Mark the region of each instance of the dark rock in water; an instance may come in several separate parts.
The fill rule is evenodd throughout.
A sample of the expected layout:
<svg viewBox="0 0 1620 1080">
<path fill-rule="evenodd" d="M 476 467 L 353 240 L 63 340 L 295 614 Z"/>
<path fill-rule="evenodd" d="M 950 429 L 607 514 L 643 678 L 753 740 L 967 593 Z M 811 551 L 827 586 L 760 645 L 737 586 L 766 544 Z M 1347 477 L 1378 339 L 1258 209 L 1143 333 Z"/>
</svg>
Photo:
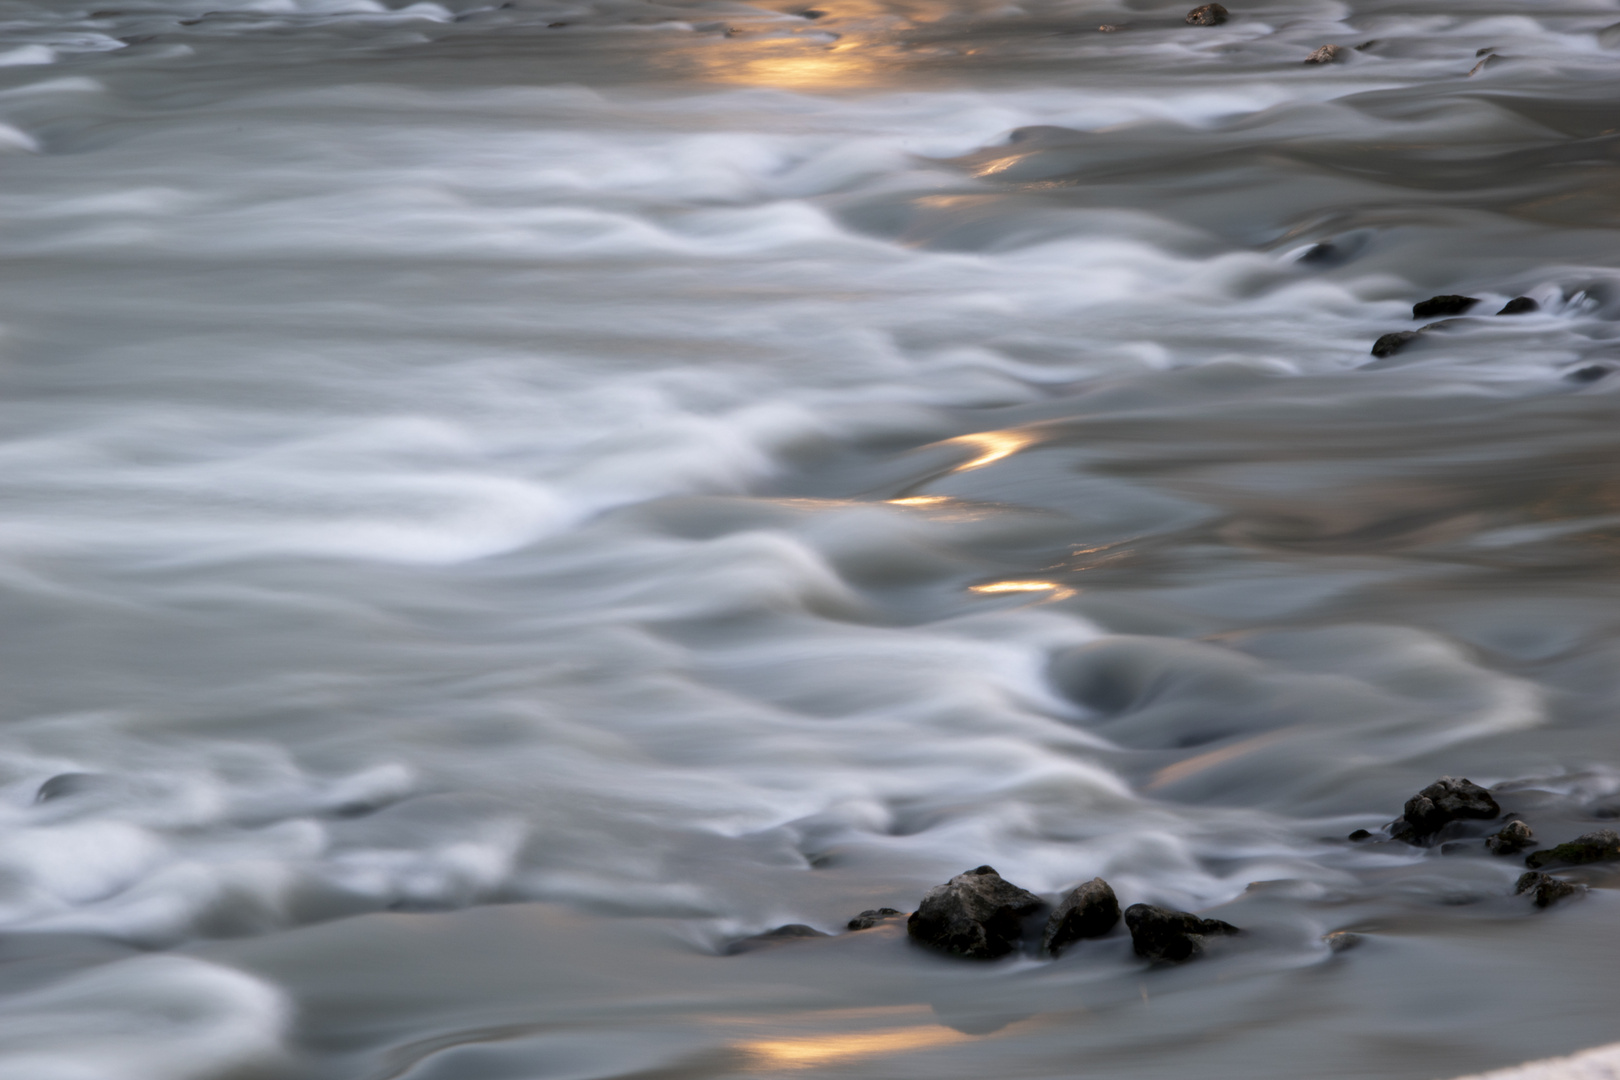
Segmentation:
<svg viewBox="0 0 1620 1080">
<path fill-rule="evenodd" d="M 1452 294 L 1432 297 L 1413 306 L 1413 319 L 1419 319 L 1462 314 L 1479 302 L 1478 298 Z"/>
<path fill-rule="evenodd" d="M 1550 849 L 1533 853 L 1526 858 L 1526 865 L 1534 869 L 1552 865 L 1573 865 L 1620 860 L 1620 834 L 1607 828 L 1583 835 L 1570 842 L 1558 845 Z"/>
<path fill-rule="evenodd" d="M 1180 962 L 1193 958 L 1203 951 L 1206 937 L 1218 935 L 1230 935 L 1242 933 L 1238 928 L 1219 920 L 1201 918 L 1195 915 L 1144 904 L 1135 904 L 1125 910 L 1124 919 L 1130 931 L 1135 954 L 1155 961 Z"/>
<path fill-rule="evenodd" d="M 1515 820 L 1510 822 L 1495 834 L 1486 838 L 1485 845 L 1490 852 L 1496 855 L 1508 855 L 1516 853 L 1535 844 L 1532 831 L 1524 822 Z"/>
<path fill-rule="evenodd" d="M 778 944 L 810 938 L 824 938 L 830 935 L 803 924 L 789 924 L 733 942 L 725 950 L 726 955 L 735 955 Z"/>
<path fill-rule="evenodd" d="M 1510 299 L 1496 315 L 1514 315 L 1538 311 L 1540 307 L 1538 302 L 1528 297 L 1521 296 Z"/>
<path fill-rule="evenodd" d="M 1401 331 L 1384 334 L 1377 339 L 1371 349 L 1372 355 L 1382 358 L 1393 355 L 1419 336 L 1419 331 Z"/>
<path fill-rule="evenodd" d="M 986 865 L 967 872 L 929 891 L 908 920 L 908 932 L 912 939 L 927 946 L 970 959 L 994 959 L 1013 951 L 1021 938 L 1021 921 L 1044 907 L 1040 898 L 1003 880 L 993 868 Z"/>
<path fill-rule="evenodd" d="M 1363 829 L 1357 829 L 1348 835 L 1347 839 L 1352 842 L 1361 842 L 1370 839 L 1373 835 L 1369 830 Z"/>
<path fill-rule="evenodd" d="M 1360 944 L 1363 940 L 1362 936 L 1353 932 L 1345 931 L 1335 931 L 1323 936 L 1323 941 L 1334 953 L 1343 952 Z"/>
<path fill-rule="evenodd" d="M 1184 21 L 1189 25 L 1210 26 L 1220 25 L 1227 21 L 1229 13 L 1225 7 L 1218 3 L 1208 3 L 1194 8 L 1186 16 Z"/>
<path fill-rule="evenodd" d="M 889 919 L 901 916 L 902 912 L 896 909 L 885 907 L 884 908 L 865 910 L 847 923 L 848 930 L 861 930 L 868 929 Z"/>
<path fill-rule="evenodd" d="M 826 16 L 826 11 L 812 8 L 802 10 L 797 13 L 799 16 L 808 20 L 815 20 Z"/>
<path fill-rule="evenodd" d="M 1612 369 L 1601 365 L 1587 365 L 1569 372 L 1564 377 L 1569 380 L 1578 383 L 1587 384 L 1597 382 L 1608 375 Z"/>
<path fill-rule="evenodd" d="M 1099 877 L 1076 887 L 1064 898 L 1048 920 L 1043 937 L 1043 946 L 1052 956 L 1058 956 L 1065 947 L 1078 940 L 1106 935 L 1118 922 L 1122 913 L 1115 894 L 1107 883 Z"/>
<path fill-rule="evenodd" d="M 1582 891 L 1582 887 L 1544 873 L 1534 872 L 1527 872 L 1518 879 L 1515 890 L 1516 894 L 1532 893 L 1536 907 L 1545 908 L 1558 901 Z"/>
<path fill-rule="evenodd" d="M 1442 777 L 1405 803 L 1403 817 L 1391 825 L 1391 837 L 1411 843 L 1422 843 L 1453 821 L 1469 819 L 1490 820 L 1500 815 L 1500 808 L 1488 791 L 1466 779 Z"/>
<path fill-rule="evenodd" d="M 1316 49 L 1306 57 L 1303 63 L 1316 65 L 1333 63 L 1339 59 L 1344 50 L 1336 44 L 1327 44 Z"/>
<path fill-rule="evenodd" d="M 35 796 L 35 803 L 42 803 L 83 793 L 104 785 L 106 778 L 98 774 L 88 773 L 64 773 L 50 778 L 41 785 Z"/>
</svg>

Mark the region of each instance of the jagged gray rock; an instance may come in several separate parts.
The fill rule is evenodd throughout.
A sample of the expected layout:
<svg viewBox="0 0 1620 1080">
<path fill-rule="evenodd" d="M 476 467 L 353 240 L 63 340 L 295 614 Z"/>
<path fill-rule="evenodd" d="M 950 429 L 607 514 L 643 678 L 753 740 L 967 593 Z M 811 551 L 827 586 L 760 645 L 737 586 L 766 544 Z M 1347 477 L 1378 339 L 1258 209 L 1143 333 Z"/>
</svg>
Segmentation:
<svg viewBox="0 0 1620 1080">
<path fill-rule="evenodd" d="M 1581 892 L 1582 887 L 1547 874 L 1532 871 L 1521 875 L 1516 884 L 1516 894 L 1532 893 L 1535 906 L 1545 908 L 1558 901 Z"/>
<path fill-rule="evenodd" d="M 1485 845 L 1490 852 L 1496 855 L 1511 855 L 1535 844 L 1532 830 L 1524 822 L 1516 820 L 1508 823 L 1498 832 L 1486 838 Z"/>
<path fill-rule="evenodd" d="M 1124 919 L 1131 933 L 1134 951 L 1139 955 L 1154 961 L 1181 962 L 1197 956 L 1203 951 L 1207 936 L 1241 934 L 1239 928 L 1219 920 L 1202 918 L 1192 914 L 1145 904 L 1135 904 L 1125 910 Z"/>
<path fill-rule="evenodd" d="M 1469 819 L 1490 820 L 1500 815 L 1500 808 L 1487 790 L 1464 778 L 1442 777 L 1406 802 L 1402 818 L 1391 824 L 1390 833 L 1393 838 L 1416 844 L 1424 842 L 1453 821 Z"/>
<path fill-rule="evenodd" d="M 1022 920 L 1040 910 L 1044 905 L 1040 898 L 1002 879 L 988 864 L 952 878 L 949 882 L 931 889 L 908 920 L 908 933 L 915 942 L 952 954 L 975 959 L 994 959 L 1013 951 L 1021 938 Z"/>
<path fill-rule="evenodd" d="M 1341 46 L 1334 44 L 1326 44 L 1313 51 L 1302 63 L 1316 65 L 1335 63 L 1344 51 Z"/>
<path fill-rule="evenodd" d="M 1043 936 L 1043 948 L 1054 957 L 1060 955 L 1063 949 L 1077 940 L 1105 935 L 1120 921 L 1121 911 L 1116 895 L 1107 883 L 1099 877 L 1078 886 L 1067 894 L 1049 918 Z"/>
</svg>

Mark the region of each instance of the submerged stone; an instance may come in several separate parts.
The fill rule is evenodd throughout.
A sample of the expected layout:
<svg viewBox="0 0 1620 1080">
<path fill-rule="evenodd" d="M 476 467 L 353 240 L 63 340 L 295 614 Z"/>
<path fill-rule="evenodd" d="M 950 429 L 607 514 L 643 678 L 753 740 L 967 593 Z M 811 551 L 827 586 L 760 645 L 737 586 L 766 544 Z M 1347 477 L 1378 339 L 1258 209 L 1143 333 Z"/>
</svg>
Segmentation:
<svg viewBox="0 0 1620 1080">
<path fill-rule="evenodd" d="M 920 944 L 952 954 L 975 959 L 994 959 L 1013 951 L 1021 938 L 1022 920 L 1044 907 L 1039 897 L 1007 882 L 988 864 L 966 872 L 931 890 L 908 920 L 908 935 Z"/>
<path fill-rule="evenodd" d="M 1192 914 L 1145 904 L 1135 904 L 1125 910 L 1124 918 L 1132 936 L 1133 948 L 1137 955 L 1159 962 L 1182 962 L 1202 954 L 1207 937 L 1242 933 L 1239 928 L 1219 920 L 1202 918 Z"/>
<path fill-rule="evenodd" d="M 1532 830 L 1524 822 L 1515 820 L 1509 823 L 1498 832 L 1486 838 L 1485 843 L 1488 850 L 1498 856 L 1513 854 L 1523 850 L 1535 843 Z"/>
<path fill-rule="evenodd" d="M 1352 842 L 1361 842 L 1370 839 L 1373 834 L 1368 830 L 1363 828 L 1355 830 L 1348 835 L 1347 839 Z"/>
<path fill-rule="evenodd" d="M 733 942 L 725 949 L 726 955 L 735 955 L 778 944 L 811 938 L 825 938 L 831 935 L 804 924 L 787 924 L 759 934 Z"/>
<path fill-rule="evenodd" d="M 1383 358 L 1393 355 L 1419 336 L 1419 331 L 1398 331 L 1384 334 L 1377 339 L 1371 349 L 1372 356 Z"/>
<path fill-rule="evenodd" d="M 1335 44 L 1326 44 L 1316 49 L 1306 57 L 1303 63 L 1320 65 L 1336 62 L 1340 57 L 1343 51 L 1341 47 Z"/>
<path fill-rule="evenodd" d="M 1513 315 L 1538 311 L 1540 307 L 1538 302 L 1528 297 L 1520 296 L 1509 300 L 1496 315 Z"/>
<path fill-rule="evenodd" d="M 1229 13 L 1225 7 L 1218 3 L 1208 3 L 1194 8 L 1185 17 L 1185 22 L 1190 25 L 1211 26 L 1220 25 L 1227 21 Z"/>
<path fill-rule="evenodd" d="M 1348 931 L 1334 931 L 1323 936 L 1322 940 L 1334 953 L 1343 952 L 1358 945 L 1363 941 L 1363 937 L 1356 933 Z"/>
<path fill-rule="evenodd" d="M 1598 862 L 1620 860 L 1620 834 L 1607 828 L 1583 835 L 1570 842 L 1558 845 L 1550 849 L 1533 853 L 1526 858 L 1526 865 L 1534 869 L 1552 865 L 1577 865 Z"/>
<path fill-rule="evenodd" d="M 1527 872 L 1518 879 L 1515 890 L 1516 894 L 1531 893 L 1535 906 L 1545 908 L 1558 901 L 1581 892 L 1583 887 L 1544 873 L 1534 872 Z"/>
<path fill-rule="evenodd" d="M 861 930 L 868 929 L 892 918 L 901 916 L 903 912 L 892 908 L 885 907 L 863 911 L 847 923 L 847 929 L 852 930 Z"/>
<path fill-rule="evenodd" d="M 1424 842 L 1453 821 L 1470 819 L 1489 820 L 1499 816 L 1500 808 L 1488 791 L 1464 778 L 1442 777 L 1407 801 L 1402 817 L 1392 824 L 1391 836 L 1411 843 Z"/>
<path fill-rule="evenodd" d="M 1612 369 L 1601 365 L 1587 365 L 1566 373 L 1565 378 L 1575 382 L 1583 384 L 1597 382 L 1609 374 Z"/>
<path fill-rule="evenodd" d="M 1421 319 L 1462 314 L 1479 302 L 1478 298 L 1452 294 L 1435 296 L 1413 305 L 1413 319 Z"/>
<path fill-rule="evenodd" d="M 1080 885 L 1067 894 L 1048 920 L 1043 936 L 1043 948 L 1053 956 L 1059 956 L 1064 948 L 1076 941 L 1105 935 L 1119 922 L 1121 915 L 1119 903 L 1111 887 L 1099 877 Z"/>
</svg>

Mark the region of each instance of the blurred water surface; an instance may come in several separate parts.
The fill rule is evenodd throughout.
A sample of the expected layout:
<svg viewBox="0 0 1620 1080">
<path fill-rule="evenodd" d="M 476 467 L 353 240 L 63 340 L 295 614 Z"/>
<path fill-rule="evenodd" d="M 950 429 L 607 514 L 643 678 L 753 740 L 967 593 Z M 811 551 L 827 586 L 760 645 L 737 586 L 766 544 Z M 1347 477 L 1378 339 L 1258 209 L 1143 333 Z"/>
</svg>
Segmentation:
<svg viewBox="0 0 1620 1080">
<path fill-rule="evenodd" d="M 1511 895 L 1519 861 L 1342 839 L 1390 820 L 1410 794 L 1443 773 L 1488 783 L 1550 843 L 1620 817 L 1618 384 L 1620 4 L 1292 0 L 1238 5 L 1222 27 L 1186 26 L 1180 5 L 830 0 L 814 8 L 627 0 L 133 0 L 110 7 L 0 0 L 0 714 L 0 1077 L 10 1080 L 703 1078 L 738 1075 L 1316 1078 L 1448 1076 L 1620 1039 L 1616 878 L 1581 870 L 1588 895 L 1543 913 Z M 910 948 L 899 924 L 842 934 L 862 908 L 911 908 L 927 887 L 981 862 L 1047 897 L 1101 873 L 1123 899 L 1211 911 L 1251 932 L 1196 965 L 1149 971 L 1118 935 L 1048 960 L 956 963 Z M 1480 301 L 1383 360 L 1368 349 L 1437 292 Z M 838 933 L 727 956 L 730 942 L 788 922 Z M 1321 937 L 1348 928 L 1362 945 L 1335 955 Z M 1301 62 L 1334 42 L 1339 63 Z"/>
</svg>

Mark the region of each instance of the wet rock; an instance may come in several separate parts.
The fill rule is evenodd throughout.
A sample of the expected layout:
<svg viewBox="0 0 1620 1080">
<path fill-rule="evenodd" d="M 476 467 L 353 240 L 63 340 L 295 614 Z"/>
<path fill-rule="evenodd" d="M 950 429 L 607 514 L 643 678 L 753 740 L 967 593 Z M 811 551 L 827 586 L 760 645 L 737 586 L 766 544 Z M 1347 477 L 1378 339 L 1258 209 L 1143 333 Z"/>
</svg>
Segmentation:
<svg viewBox="0 0 1620 1080">
<path fill-rule="evenodd" d="M 1534 869 L 1554 865 L 1573 865 L 1620 860 L 1620 833 L 1608 829 L 1604 829 L 1582 835 L 1574 840 L 1543 851 L 1534 852 L 1526 858 L 1526 865 Z"/>
<path fill-rule="evenodd" d="M 1406 802 L 1402 818 L 1391 825 L 1391 837 L 1411 843 L 1423 843 L 1452 821 L 1472 819 L 1487 820 L 1498 817 L 1501 809 L 1487 790 L 1464 778 L 1442 777 Z"/>
<path fill-rule="evenodd" d="M 43 803 L 72 796 L 93 790 L 104 785 L 107 779 L 99 774 L 74 772 L 61 774 L 50 778 L 41 785 L 35 796 L 35 803 Z"/>
<path fill-rule="evenodd" d="M 788 924 L 753 936 L 735 941 L 728 945 L 725 950 L 726 955 L 736 955 L 779 944 L 811 938 L 825 938 L 831 935 L 804 924 Z"/>
<path fill-rule="evenodd" d="M 1322 939 L 1332 952 L 1337 953 L 1353 948 L 1358 945 L 1364 940 L 1362 936 L 1353 932 L 1345 931 L 1335 931 L 1325 935 Z"/>
<path fill-rule="evenodd" d="M 1413 306 L 1413 319 L 1421 319 L 1462 314 L 1479 302 L 1478 298 L 1452 294 L 1433 296 Z"/>
<path fill-rule="evenodd" d="M 1540 307 L 1538 302 L 1528 297 L 1520 296 L 1508 301 L 1501 310 L 1495 314 L 1500 315 L 1514 315 L 1538 311 Z"/>
<path fill-rule="evenodd" d="M 1227 21 L 1229 13 L 1225 7 L 1218 3 L 1209 3 L 1194 8 L 1186 16 L 1184 21 L 1189 25 L 1210 26 L 1221 25 Z"/>
<path fill-rule="evenodd" d="M 1316 49 L 1306 57 L 1303 63 L 1316 65 L 1334 63 L 1339 59 L 1344 50 L 1336 44 L 1326 44 Z"/>
<path fill-rule="evenodd" d="M 1524 822 L 1515 820 L 1509 823 L 1498 832 L 1486 838 L 1485 846 L 1491 853 L 1500 856 L 1514 854 L 1535 844 L 1532 830 Z"/>
<path fill-rule="evenodd" d="M 1419 336 L 1419 331 L 1401 331 L 1384 334 L 1377 339 L 1372 347 L 1372 355 L 1382 358 L 1393 355 Z"/>
<path fill-rule="evenodd" d="M 1560 900 L 1574 895 L 1582 891 L 1582 887 L 1544 873 L 1527 872 L 1518 879 L 1515 890 L 1516 894 L 1531 893 L 1535 906 L 1545 908 Z"/>
<path fill-rule="evenodd" d="M 846 926 L 850 930 L 861 930 L 868 929 L 892 918 L 898 917 L 905 913 L 896 909 L 885 907 L 863 911 L 857 917 L 850 919 Z"/>
<path fill-rule="evenodd" d="M 1112 24 L 1102 24 L 1097 27 L 1098 32 L 1105 33 L 1109 33 L 1118 32 L 1121 28 L 1120 26 Z"/>
<path fill-rule="evenodd" d="M 1604 378 L 1610 373 L 1611 369 L 1602 365 L 1587 365 L 1566 373 L 1565 378 L 1576 383 L 1587 384 L 1596 382 Z"/>
<path fill-rule="evenodd" d="M 1357 829 L 1348 835 L 1347 839 L 1352 842 L 1362 842 L 1372 838 L 1373 834 L 1369 830 L 1363 829 Z"/>
<path fill-rule="evenodd" d="M 1100 876 L 1078 886 L 1066 895 L 1048 920 L 1043 936 L 1043 948 L 1053 956 L 1058 956 L 1064 948 L 1078 940 L 1102 936 L 1108 933 L 1120 921 L 1121 911 L 1115 893 Z"/>
<path fill-rule="evenodd" d="M 1156 961 L 1179 962 L 1193 958 L 1202 953 L 1207 937 L 1242 933 L 1238 928 L 1219 920 L 1201 918 L 1195 915 L 1145 904 L 1135 904 L 1125 910 L 1124 918 L 1132 936 L 1133 948 L 1137 955 Z"/>
<path fill-rule="evenodd" d="M 966 872 L 931 890 L 908 920 L 909 937 L 924 945 L 970 959 L 994 959 L 1013 951 L 1021 938 L 1021 921 L 1044 907 L 1040 898 L 1003 880 L 988 864 Z"/>
</svg>

